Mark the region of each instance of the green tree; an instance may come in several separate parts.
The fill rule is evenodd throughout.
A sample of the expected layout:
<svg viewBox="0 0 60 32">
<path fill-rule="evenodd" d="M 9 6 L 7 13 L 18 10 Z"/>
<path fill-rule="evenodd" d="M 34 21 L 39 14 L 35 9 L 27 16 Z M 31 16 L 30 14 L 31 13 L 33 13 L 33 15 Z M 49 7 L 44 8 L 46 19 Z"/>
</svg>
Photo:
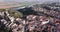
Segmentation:
<svg viewBox="0 0 60 32">
<path fill-rule="evenodd" d="M 23 17 L 22 13 L 17 11 L 11 10 L 8 11 L 10 15 L 16 17 L 14 18 L 18 18 Z"/>
</svg>

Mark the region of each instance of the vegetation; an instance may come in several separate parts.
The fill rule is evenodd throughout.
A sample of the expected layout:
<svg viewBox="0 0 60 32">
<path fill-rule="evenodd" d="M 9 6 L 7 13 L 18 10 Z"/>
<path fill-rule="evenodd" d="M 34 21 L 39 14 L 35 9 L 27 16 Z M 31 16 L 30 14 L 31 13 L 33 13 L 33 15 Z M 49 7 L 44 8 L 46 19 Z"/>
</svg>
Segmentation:
<svg viewBox="0 0 60 32">
<path fill-rule="evenodd" d="M 8 11 L 11 17 L 12 16 L 16 18 L 18 18 L 19 16 L 19 18 L 23 17 L 22 13 L 21 13 L 17 11 L 11 10 L 12 9 L 8 10 Z M 4 24 L 1 23 L 1 20 L 0 23 L 0 32 L 11 32 L 13 31 L 9 28 L 6 28 Z M 4 19 L 8 21 L 10 19 L 6 16 L 4 16 Z M 4 9 L 0 9 L 0 12 L 7 11 Z M 0 20 L 2 19 L 2 16 L 0 16 Z"/>
<path fill-rule="evenodd" d="M 37 12 L 34 11 L 32 8 L 32 7 L 26 7 L 26 8 L 17 11 L 10 9 L 8 11 L 10 15 L 10 16 L 16 17 L 15 18 L 21 18 L 21 17 L 25 17 L 26 18 L 25 16 L 29 15 L 29 14 L 34 14 L 34 15 L 37 15 Z M 12 29 L 4 27 L 4 25 L 0 25 L 0 32 L 9 32 Z M 8 21 L 10 19 L 7 16 L 5 16 L 5 20 L 7 20 Z M 0 12 L 6 11 L 5 9 L 0 9 Z M 24 6 L 27 6 L 25 4 L 28 4 L 26 3 L 24 4 Z M 36 5 L 37 7 L 41 5 Z M 0 16 L 0 18 L 2 18 L 2 16 Z M 1 21 L 0 21 L 0 24 L 1 24 Z M 14 24 L 16 21 L 14 21 Z M 20 11 L 18 12 L 18 11 Z M 23 5 L 23 4 L 22 4 Z M 22 13 L 23 13 L 23 14 Z"/>
<path fill-rule="evenodd" d="M 14 18 L 18 18 L 23 17 L 22 13 L 17 11 L 15 11 L 11 9 L 8 11 L 10 15 L 16 17 Z"/>
</svg>

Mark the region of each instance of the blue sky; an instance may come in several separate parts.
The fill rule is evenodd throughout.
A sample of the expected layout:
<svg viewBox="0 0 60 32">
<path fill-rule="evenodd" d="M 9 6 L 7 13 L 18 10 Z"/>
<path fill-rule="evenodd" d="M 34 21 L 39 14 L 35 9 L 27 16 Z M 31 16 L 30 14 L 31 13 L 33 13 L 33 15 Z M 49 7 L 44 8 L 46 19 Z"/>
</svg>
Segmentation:
<svg viewBox="0 0 60 32">
<path fill-rule="evenodd" d="M 42 2 L 53 1 L 59 1 L 60 3 L 60 0 L 0 0 L 0 2 L 20 2 L 31 1 L 38 1 Z"/>
</svg>

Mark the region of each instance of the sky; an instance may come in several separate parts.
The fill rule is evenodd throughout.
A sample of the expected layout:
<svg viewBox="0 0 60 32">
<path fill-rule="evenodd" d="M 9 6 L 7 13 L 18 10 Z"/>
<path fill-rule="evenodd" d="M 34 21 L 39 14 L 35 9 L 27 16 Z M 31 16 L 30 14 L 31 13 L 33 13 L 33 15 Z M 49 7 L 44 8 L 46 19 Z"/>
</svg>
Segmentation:
<svg viewBox="0 0 60 32">
<path fill-rule="evenodd" d="M 60 3 L 60 0 L 0 0 L 0 2 L 24 2 L 28 1 L 26 2 L 37 1 L 43 2 L 52 1 L 59 1 Z"/>
</svg>

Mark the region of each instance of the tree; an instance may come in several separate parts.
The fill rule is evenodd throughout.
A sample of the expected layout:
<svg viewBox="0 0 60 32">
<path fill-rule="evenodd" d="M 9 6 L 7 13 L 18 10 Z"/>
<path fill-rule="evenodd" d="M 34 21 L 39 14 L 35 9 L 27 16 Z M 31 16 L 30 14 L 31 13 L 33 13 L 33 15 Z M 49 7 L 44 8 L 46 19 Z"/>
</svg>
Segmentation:
<svg viewBox="0 0 60 32">
<path fill-rule="evenodd" d="M 17 11 L 11 10 L 8 11 L 10 15 L 16 17 L 14 18 L 18 18 L 23 17 L 22 13 Z"/>
</svg>

